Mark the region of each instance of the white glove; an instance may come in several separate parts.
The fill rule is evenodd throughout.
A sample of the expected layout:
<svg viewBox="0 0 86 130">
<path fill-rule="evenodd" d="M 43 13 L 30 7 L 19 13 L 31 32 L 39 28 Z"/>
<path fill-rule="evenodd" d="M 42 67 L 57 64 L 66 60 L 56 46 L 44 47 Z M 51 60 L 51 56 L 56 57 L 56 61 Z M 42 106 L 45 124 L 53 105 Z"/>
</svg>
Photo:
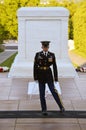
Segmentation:
<svg viewBox="0 0 86 130">
<path fill-rule="evenodd" d="M 35 83 L 38 83 L 38 80 L 35 80 Z"/>
<path fill-rule="evenodd" d="M 54 81 L 54 83 L 60 83 L 58 81 Z"/>
<path fill-rule="evenodd" d="M 62 91 L 61 93 L 61 88 L 59 82 L 55 81 L 57 82 L 54 82 L 55 87 L 60 95 L 61 95 Z"/>
</svg>

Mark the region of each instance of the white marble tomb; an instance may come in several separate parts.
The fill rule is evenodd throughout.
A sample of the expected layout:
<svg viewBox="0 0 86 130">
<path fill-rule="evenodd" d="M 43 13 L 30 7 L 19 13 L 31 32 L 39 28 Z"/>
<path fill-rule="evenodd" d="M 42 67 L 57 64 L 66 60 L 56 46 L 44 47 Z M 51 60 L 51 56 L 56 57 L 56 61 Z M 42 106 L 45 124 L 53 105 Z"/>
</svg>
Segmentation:
<svg viewBox="0 0 86 130">
<path fill-rule="evenodd" d="M 68 56 L 68 22 L 69 12 L 66 8 L 60 7 L 23 7 L 19 9 L 17 13 L 18 19 L 18 54 L 15 59 L 13 63 L 10 71 L 8 76 L 10 77 L 19 78 L 24 78 L 33 79 L 33 65 L 34 57 L 36 52 L 41 50 L 41 46 L 40 41 L 47 40 L 51 41 L 50 46 L 50 51 L 54 52 L 56 56 L 57 65 L 58 67 L 58 71 L 59 77 L 73 77 L 73 79 L 76 75 L 75 69 L 74 68 Z"/>
</svg>

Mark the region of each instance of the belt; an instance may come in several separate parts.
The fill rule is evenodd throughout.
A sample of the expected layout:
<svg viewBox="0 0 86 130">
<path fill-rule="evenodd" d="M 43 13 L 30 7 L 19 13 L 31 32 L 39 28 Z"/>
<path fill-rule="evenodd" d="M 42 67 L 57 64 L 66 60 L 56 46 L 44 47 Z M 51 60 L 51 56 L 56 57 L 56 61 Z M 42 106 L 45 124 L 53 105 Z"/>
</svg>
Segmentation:
<svg viewBox="0 0 86 130">
<path fill-rule="evenodd" d="M 49 67 L 38 67 L 40 68 L 38 69 L 45 70 L 49 69 Z"/>
</svg>

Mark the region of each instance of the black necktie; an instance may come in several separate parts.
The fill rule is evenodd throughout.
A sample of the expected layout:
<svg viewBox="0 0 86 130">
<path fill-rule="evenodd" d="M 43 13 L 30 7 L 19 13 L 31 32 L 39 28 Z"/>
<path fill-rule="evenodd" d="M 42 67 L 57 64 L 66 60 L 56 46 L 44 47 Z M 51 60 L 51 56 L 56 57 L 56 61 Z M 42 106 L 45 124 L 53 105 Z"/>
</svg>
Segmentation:
<svg viewBox="0 0 86 130">
<path fill-rule="evenodd" d="M 45 56 L 47 56 L 47 53 L 45 51 Z"/>
</svg>

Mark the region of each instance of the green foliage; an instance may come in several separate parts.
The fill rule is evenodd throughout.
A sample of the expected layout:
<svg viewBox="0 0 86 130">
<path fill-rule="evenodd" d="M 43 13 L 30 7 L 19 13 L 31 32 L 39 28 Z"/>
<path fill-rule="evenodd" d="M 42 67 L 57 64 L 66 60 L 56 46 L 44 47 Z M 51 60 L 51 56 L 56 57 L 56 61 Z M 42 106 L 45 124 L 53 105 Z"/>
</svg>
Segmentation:
<svg viewBox="0 0 86 130">
<path fill-rule="evenodd" d="M 0 53 L 3 52 L 3 51 L 0 47 Z"/>
<path fill-rule="evenodd" d="M 85 53 L 86 56 L 86 1 L 84 1 L 81 3 L 80 4 L 74 16 L 74 36 L 75 46 L 78 52 L 79 51 L 81 53 Z"/>
<path fill-rule="evenodd" d="M 2 44 L 4 39 L 9 36 L 7 36 L 7 32 L 4 27 L 4 25 L 3 27 L 0 23 L 0 44 Z"/>
<path fill-rule="evenodd" d="M 12 7 L 9 2 L 8 4 L 5 0 L 4 3 L 2 6 L 0 14 L 1 14 L 0 19 L 3 31 L 1 31 L 0 32 L 2 32 L 2 34 L 3 38 L 1 39 L 11 39 L 11 38 L 15 39 L 17 36 L 17 25 L 16 12 L 15 4 L 13 8 L 13 4 Z"/>
<path fill-rule="evenodd" d="M 40 2 L 40 0 L 29 0 L 27 6 L 32 7 L 38 6 Z"/>
<path fill-rule="evenodd" d="M 44 5 L 44 2 L 43 5 L 40 1 L 39 4 L 38 6 L 41 7 L 55 7 L 59 5 L 59 3 L 55 0 L 46 0 Z"/>
<path fill-rule="evenodd" d="M 39 2 L 39 0 L 28 0 L 30 1 L 26 0 L 4 0 L 4 2 L 2 3 L 0 3 L 0 40 L 2 43 L 3 39 L 17 39 L 18 33 L 18 25 L 17 16 L 17 12 L 18 8 L 22 7 L 23 5 L 23 7 L 28 6 L 33 6 L 31 5 L 36 6 L 37 6 Z"/>
</svg>

